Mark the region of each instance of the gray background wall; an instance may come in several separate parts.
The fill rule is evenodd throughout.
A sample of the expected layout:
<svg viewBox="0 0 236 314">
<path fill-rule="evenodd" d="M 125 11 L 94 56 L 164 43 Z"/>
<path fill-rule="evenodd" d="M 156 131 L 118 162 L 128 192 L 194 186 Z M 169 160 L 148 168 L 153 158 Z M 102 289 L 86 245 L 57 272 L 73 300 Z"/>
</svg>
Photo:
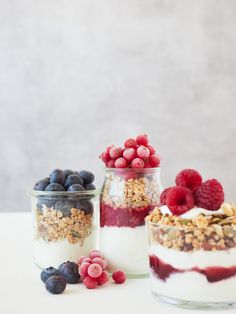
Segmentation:
<svg viewBox="0 0 236 314">
<path fill-rule="evenodd" d="M 96 172 L 98 185 L 102 182 L 103 170 L 97 156 L 108 143 L 121 144 L 125 138 L 144 132 L 148 133 L 152 142 L 164 158 L 162 176 L 164 185 L 172 184 L 175 173 L 186 166 L 199 169 L 206 178 L 217 177 L 224 185 L 227 198 L 236 200 L 236 169 L 235 146 L 236 128 L 235 118 L 236 78 L 236 0 L 183 0 L 179 1 L 157 0 L 130 0 L 126 1 L 110 0 L 50 0 L 0 0 L 0 192 L 0 211 L 30 211 L 30 204 L 25 192 L 37 180 L 44 177 L 55 167 L 78 169 L 87 168 Z"/>
</svg>

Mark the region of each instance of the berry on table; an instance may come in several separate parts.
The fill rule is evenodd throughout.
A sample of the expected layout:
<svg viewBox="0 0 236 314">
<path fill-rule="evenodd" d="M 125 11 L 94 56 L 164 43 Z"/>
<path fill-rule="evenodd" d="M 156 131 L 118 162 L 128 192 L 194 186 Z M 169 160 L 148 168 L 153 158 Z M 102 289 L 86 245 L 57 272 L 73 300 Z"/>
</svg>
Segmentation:
<svg viewBox="0 0 236 314">
<path fill-rule="evenodd" d="M 131 161 L 136 157 L 136 151 L 135 149 L 131 147 L 132 148 L 126 148 L 123 153 L 123 157 L 128 161 L 130 162 Z"/>
<path fill-rule="evenodd" d="M 102 258 L 102 255 L 100 251 L 98 250 L 94 250 L 89 253 L 89 258 L 93 259 L 97 257 Z"/>
<path fill-rule="evenodd" d="M 46 280 L 45 284 L 46 290 L 53 294 L 60 294 L 65 290 L 66 286 L 66 281 L 63 276 L 59 275 L 53 275 Z"/>
<path fill-rule="evenodd" d="M 119 157 L 121 158 L 116 159 L 114 164 L 115 166 L 115 168 L 125 168 L 127 167 L 127 163 L 126 159 L 122 158 L 124 157 Z"/>
<path fill-rule="evenodd" d="M 153 168 L 158 167 L 160 164 L 161 160 L 160 156 L 156 155 L 153 155 L 148 157 L 148 161 Z"/>
<path fill-rule="evenodd" d="M 109 152 L 109 154 L 112 159 L 116 159 L 122 156 L 123 150 L 121 147 L 112 147 Z"/>
<path fill-rule="evenodd" d="M 135 139 L 134 138 L 131 138 L 127 139 L 124 143 L 124 147 L 127 148 L 132 148 L 136 149 L 137 145 L 137 143 Z"/>
<path fill-rule="evenodd" d="M 93 182 L 95 178 L 94 174 L 92 172 L 85 170 L 83 170 L 79 172 L 79 176 L 83 179 L 85 185 L 89 184 Z"/>
<path fill-rule="evenodd" d="M 78 266 L 77 264 L 73 262 L 68 261 L 63 263 L 58 267 L 58 269 L 60 273 L 65 279 L 67 283 L 74 284 L 79 282 L 80 276 L 80 275 L 78 271 Z"/>
<path fill-rule="evenodd" d="M 97 281 L 98 285 L 103 285 L 109 281 L 109 275 L 107 271 L 103 271 L 101 275 L 97 278 Z"/>
<path fill-rule="evenodd" d="M 136 141 L 138 145 L 142 145 L 147 146 L 149 141 L 148 138 L 149 137 L 145 134 L 140 134 L 142 135 L 138 135 L 136 139 Z"/>
<path fill-rule="evenodd" d="M 202 183 L 200 187 L 194 191 L 194 197 L 196 205 L 203 208 L 214 211 L 215 210 L 219 209 L 222 204 L 224 201 L 224 191 L 222 186 L 220 182 L 215 179 L 211 179 Z"/>
<path fill-rule="evenodd" d="M 58 183 L 51 183 L 46 187 L 45 191 L 65 191 L 64 187 L 60 184 Z"/>
<path fill-rule="evenodd" d="M 139 158 L 136 158 L 132 160 L 131 165 L 132 168 L 144 168 L 144 162 L 143 160 Z"/>
<path fill-rule="evenodd" d="M 83 263 L 81 262 L 83 262 L 86 257 L 87 259 L 87 256 L 81 256 L 78 261 L 77 264 L 79 265 Z"/>
<path fill-rule="evenodd" d="M 87 262 L 91 264 L 92 260 L 91 258 L 87 257 L 86 256 L 83 260 L 83 262 Z"/>
<path fill-rule="evenodd" d="M 149 157 L 150 153 L 149 149 L 146 147 L 141 145 L 141 146 L 138 147 L 137 152 L 137 156 L 140 158 L 145 159 Z"/>
<path fill-rule="evenodd" d="M 102 267 L 103 271 L 105 269 L 107 265 L 104 259 L 103 259 L 99 257 L 96 257 L 92 259 L 92 265 L 94 263 L 98 264 Z"/>
<path fill-rule="evenodd" d="M 83 277 L 85 278 L 88 274 L 88 268 L 91 264 L 88 262 L 82 262 L 82 263 L 79 267 L 79 274 Z"/>
<path fill-rule="evenodd" d="M 201 176 L 196 170 L 192 169 L 184 169 L 178 173 L 175 180 L 176 185 L 181 186 L 188 188 L 193 191 L 200 186 L 202 182 L 202 178 Z"/>
<path fill-rule="evenodd" d="M 45 178 L 45 179 L 39 181 L 34 185 L 33 189 L 36 190 L 41 191 L 45 191 L 46 188 L 49 184 L 50 183 L 49 178 Z"/>
<path fill-rule="evenodd" d="M 183 214 L 189 210 L 195 206 L 193 205 L 195 205 L 193 196 L 191 190 L 188 189 L 184 187 L 179 186 L 175 186 L 175 187 L 170 188 L 166 196 L 166 204 L 171 211 L 174 215 L 179 215 Z"/>
<path fill-rule="evenodd" d="M 116 284 L 120 284 L 124 283 L 126 279 L 126 275 L 125 274 L 122 270 L 120 270 L 113 272 L 112 277 L 112 278 Z"/>
<path fill-rule="evenodd" d="M 89 277 L 91 276 L 86 276 L 83 281 L 83 282 L 87 289 L 96 289 L 97 285 L 98 284 L 96 279 L 94 278 Z"/>
<path fill-rule="evenodd" d="M 103 270 L 102 271 L 102 267 L 98 264 L 96 263 L 91 263 L 93 264 L 90 264 L 87 270 L 89 276 L 93 278 L 97 278 L 101 275 Z"/>
<path fill-rule="evenodd" d="M 65 178 L 65 176 L 64 171 L 63 171 L 59 169 L 54 169 L 56 170 L 53 170 L 49 176 L 50 178 L 50 183 L 58 183 L 62 185 L 63 185 Z"/>
<path fill-rule="evenodd" d="M 49 267 L 45 269 L 41 272 L 40 276 L 41 280 L 45 283 L 49 277 L 53 276 L 54 275 L 60 275 L 60 273 L 56 268 L 52 267 Z"/>
<path fill-rule="evenodd" d="M 85 189 L 82 185 L 78 184 L 72 184 L 74 185 L 70 185 L 68 189 L 66 190 L 70 192 L 80 191 L 84 191 Z"/>
</svg>

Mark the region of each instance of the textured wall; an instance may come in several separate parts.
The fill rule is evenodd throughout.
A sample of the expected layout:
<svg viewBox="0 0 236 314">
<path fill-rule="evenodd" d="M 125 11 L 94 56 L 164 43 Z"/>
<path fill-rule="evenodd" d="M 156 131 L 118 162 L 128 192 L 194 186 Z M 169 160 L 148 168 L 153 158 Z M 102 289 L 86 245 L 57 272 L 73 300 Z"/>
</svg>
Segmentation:
<svg viewBox="0 0 236 314">
<path fill-rule="evenodd" d="M 177 171 L 185 167 L 195 167 L 208 177 L 214 176 L 223 182 L 228 198 L 236 200 L 235 178 L 236 162 L 236 125 L 235 121 L 236 77 L 236 0 L 184 0 L 180 1 L 156 0 L 130 0 L 126 1 L 112 0 L 50 0 L 0 0 L 0 7 L 0 161 L 0 211 L 23 211 L 31 209 L 25 192 L 36 180 L 46 176 L 51 169 L 56 167 L 80 169 L 89 168 L 96 172 L 99 184 L 102 178 L 102 166 L 96 157 L 106 144 L 121 143 L 124 138 L 143 132 L 148 133 L 164 159 L 162 175 L 164 185 L 171 184 Z"/>
</svg>

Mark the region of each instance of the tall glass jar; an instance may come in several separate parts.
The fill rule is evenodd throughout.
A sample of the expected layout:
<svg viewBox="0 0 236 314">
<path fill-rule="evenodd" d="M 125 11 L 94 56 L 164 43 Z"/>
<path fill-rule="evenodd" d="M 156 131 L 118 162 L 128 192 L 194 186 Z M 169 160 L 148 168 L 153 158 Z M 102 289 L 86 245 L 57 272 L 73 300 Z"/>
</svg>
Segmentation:
<svg viewBox="0 0 236 314">
<path fill-rule="evenodd" d="M 89 251 L 97 248 L 98 236 L 98 225 L 97 216 L 99 200 L 98 196 L 99 190 L 72 192 L 55 192 L 37 191 L 33 190 L 30 192 L 32 208 L 33 215 L 34 237 L 34 259 L 36 264 L 41 268 L 45 268 L 50 266 L 57 267 L 62 263 L 68 260 L 76 262 L 81 255 L 88 255 Z"/>
<path fill-rule="evenodd" d="M 105 179 L 100 197 L 100 248 L 109 262 L 111 272 L 119 267 L 124 270 L 128 277 L 141 277 L 148 276 L 149 267 L 148 266 L 147 247 L 145 225 L 145 218 L 155 207 L 159 205 L 160 195 L 162 188 L 160 178 L 160 168 L 131 169 L 131 168 L 122 169 L 106 168 L 105 173 Z"/>
</svg>

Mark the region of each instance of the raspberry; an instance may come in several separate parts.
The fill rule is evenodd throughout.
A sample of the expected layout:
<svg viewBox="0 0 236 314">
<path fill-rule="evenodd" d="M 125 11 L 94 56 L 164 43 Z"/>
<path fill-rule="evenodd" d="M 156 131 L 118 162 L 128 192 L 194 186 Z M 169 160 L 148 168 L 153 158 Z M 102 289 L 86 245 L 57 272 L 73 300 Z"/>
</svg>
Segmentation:
<svg viewBox="0 0 236 314">
<path fill-rule="evenodd" d="M 98 264 L 103 268 L 101 269 L 105 269 L 107 264 L 103 259 L 99 257 L 95 257 L 92 261 L 92 265 L 94 263 Z"/>
<path fill-rule="evenodd" d="M 116 159 L 122 156 L 123 150 L 121 147 L 112 147 L 109 152 L 109 154 L 112 159 Z"/>
<path fill-rule="evenodd" d="M 97 281 L 98 285 L 102 285 L 108 282 L 109 280 L 109 275 L 107 271 L 103 271 L 101 275 L 99 275 L 101 276 L 97 278 Z"/>
<path fill-rule="evenodd" d="M 109 168 L 114 168 L 115 167 L 115 163 L 114 159 L 112 159 L 108 161 L 107 166 Z"/>
<path fill-rule="evenodd" d="M 88 268 L 91 264 L 87 262 L 83 262 L 79 267 L 79 273 L 82 277 L 86 277 L 88 274 Z"/>
<path fill-rule="evenodd" d="M 86 288 L 91 289 L 95 289 L 97 286 L 97 280 L 88 276 L 86 276 L 83 281 L 83 282 L 86 287 Z"/>
<path fill-rule="evenodd" d="M 219 209 L 221 205 L 224 201 L 224 193 L 222 185 L 215 179 L 211 179 L 202 183 L 200 187 L 194 191 L 194 198 L 197 206 L 213 211 Z"/>
<path fill-rule="evenodd" d="M 164 189 L 161 194 L 160 197 L 160 204 L 162 205 L 166 205 L 166 198 L 168 191 L 172 188 L 170 187 L 165 189 Z"/>
<path fill-rule="evenodd" d="M 94 250 L 89 253 L 89 257 L 91 260 L 97 257 L 102 258 L 102 255 L 100 251 L 98 250 Z"/>
<path fill-rule="evenodd" d="M 153 155 L 149 157 L 148 160 L 148 161 L 152 167 L 157 167 L 159 166 L 161 161 L 161 157 L 157 155 Z"/>
<path fill-rule="evenodd" d="M 179 215 L 183 214 L 189 210 L 194 207 L 194 199 L 191 191 L 188 189 L 184 187 L 177 186 L 169 189 L 166 196 L 166 204 L 171 211 L 174 215 Z"/>
<path fill-rule="evenodd" d="M 136 148 L 137 146 L 136 140 L 132 138 L 127 139 L 124 143 L 124 147 L 127 148 Z"/>
<path fill-rule="evenodd" d="M 135 160 L 134 158 L 131 164 L 131 167 L 134 168 L 144 168 L 144 164 L 143 160 L 139 158 L 135 158 Z"/>
<path fill-rule="evenodd" d="M 95 263 L 94 264 L 90 264 L 88 268 L 88 275 L 93 278 L 98 278 L 102 273 L 102 268 L 99 264 Z"/>
<path fill-rule="evenodd" d="M 146 147 L 141 145 L 141 146 L 138 147 L 137 152 L 137 156 L 140 158 L 145 159 L 149 157 L 150 153 L 149 149 Z"/>
<path fill-rule="evenodd" d="M 120 284 L 124 283 L 126 279 L 126 275 L 125 274 L 122 270 L 120 270 L 113 272 L 112 277 L 112 278 L 116 284 Z"/>
<path fill-rule="evenodd" d="M 115 160 L 115 165 L 114 163 L 115 167 L 116 168 L 126 168 L 128 165 L 127 160 L 122 157 L 119 158 Z"/>
<path fill-rule="evenodd" d="M 136 141 L 138 145 L 142 145 L 147 146 L 148 144 L 148 136 L 145 134 L 141 134 L 143 135 L 138 135 L 136 139 Z"/>
<path fill-rule="evenodd" d="M 123 157 L 128 161 L 130 162 L 131 161 L 136 157 L 136 152 L 134 148 L 126 148 L 123 153 Z"/>
<path fill-rule="evenodd" d="M 154 155 L 155 153 L 156 152 L 154 147 L 150 145 L 147 145 L 147 149 L 148 148 L 150 152 L 150 156 Z"/>
<path fill-rule="evenodd" d="M 196 170 L 192 169 L 184 169 L 178 173 L 176 177 L 175 182 L 177 186 L 182 186 L 187 188 L 193 191 L 200 186 L 202 182 L 202 178 L 201 176 Z"/>
</svg>

